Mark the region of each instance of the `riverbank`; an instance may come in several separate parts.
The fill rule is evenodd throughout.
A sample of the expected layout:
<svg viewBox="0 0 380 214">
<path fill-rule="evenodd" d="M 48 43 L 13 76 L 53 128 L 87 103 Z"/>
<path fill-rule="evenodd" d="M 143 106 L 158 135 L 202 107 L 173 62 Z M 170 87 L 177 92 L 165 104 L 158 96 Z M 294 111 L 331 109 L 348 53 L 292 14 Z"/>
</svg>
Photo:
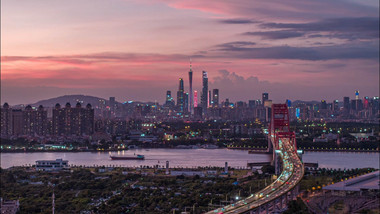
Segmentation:
<svg viewBox="0 0 380 214">
<path fill-rule="evenodd" d="M 109 149 L 105 150 L 87 149 L 74 149 L 70 150 L 58 149 L 45 150 L 33 149 L 23 149 L 5 150 L 1 150 L 0 153 L 27 153 L 46 152 L 56 152 L 60 153 L 65 152 L 71 152 L 75 153 L 82 152 L 104 152 L 121 151 L 125 151 L 129 150 L 125 148 L 123 149 Z"/>
<path fill-rule="evenodd" d="M 298 147 L 299 150 L 301 150 L 309 152 L 370 152 L 379 153 L 380 151 L 379 149 L 375 149 L 357 148 L 317 148 L 311 147 L 313 148 L 307 147 L 309 148 L 303 147 Z M 227 147 L 228 149 L 235 150 L 241 150 L 248 151 L 248 153 L 253 154 L 261 153 L 262 154 L 272 154 L 269 152 L 267 152 L 267 148 L 257 148 L 239 147 Z"/>
</svg>

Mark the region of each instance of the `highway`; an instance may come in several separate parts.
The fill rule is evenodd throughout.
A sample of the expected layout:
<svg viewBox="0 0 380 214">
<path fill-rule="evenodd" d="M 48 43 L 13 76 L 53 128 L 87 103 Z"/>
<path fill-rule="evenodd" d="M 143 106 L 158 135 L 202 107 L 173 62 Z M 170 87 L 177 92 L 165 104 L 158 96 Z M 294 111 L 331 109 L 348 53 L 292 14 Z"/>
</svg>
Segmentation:
<svg viewBox="0 0 380 214">
<path fill-rule="evenodd" d="M 295 187 L 301 180 L 304 174 L 304 168 L 295 148 L 291 144 L 289 138 L 279 138 L 279 149 L 276 151 L 279 155 L 282 160 L 282 171 L 278 178 L 271 184 L 265 188 L 258 192 L 233 204 L 207 212 L 208 214 L 223 213 L 235 213 L 245 213 L 263 206 L 279 198 L 280 196 L 285 195 Z"/>
</svg>

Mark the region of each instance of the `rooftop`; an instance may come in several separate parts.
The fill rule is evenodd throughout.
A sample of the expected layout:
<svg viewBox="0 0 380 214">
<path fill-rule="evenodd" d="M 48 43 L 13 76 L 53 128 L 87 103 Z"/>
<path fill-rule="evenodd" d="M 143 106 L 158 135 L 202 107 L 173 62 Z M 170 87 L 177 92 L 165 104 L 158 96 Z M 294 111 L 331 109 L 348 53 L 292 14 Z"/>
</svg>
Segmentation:
<svg viewBox="0 0 380 214">
<path fill-rule="evenodd" d="M 380 190 L 380 171 L 376 171 L 371 173 L 357 177 L 337 183 L 323 187 L 324 190 L 330 190 L 347 191 L 351 191 L 372 190 Z"/>
</svg>

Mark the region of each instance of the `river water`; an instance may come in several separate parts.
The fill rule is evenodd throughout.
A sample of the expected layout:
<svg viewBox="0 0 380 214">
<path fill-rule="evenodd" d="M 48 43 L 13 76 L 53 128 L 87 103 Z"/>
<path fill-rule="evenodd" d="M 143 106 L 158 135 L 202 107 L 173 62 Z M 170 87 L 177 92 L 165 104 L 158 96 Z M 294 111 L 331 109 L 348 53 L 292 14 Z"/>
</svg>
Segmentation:
<svg viewBox="0 0 380 214">
<path fill-rule="evenodd" d="M 69 161 L 69 164 L 78 165 L 92 166 L 96 165 L 101 166 L 107 166 L 111 165 L 129 167 L 148 166 L 159 165 L 164 166 L 166 161 L 169 161 L 170 167 L 183 167 L 214 166 L 223 167 L 226 161 L 230 167 L 246 167 L 247 162 L 270 162 L 270 155 L 262 154 L 250 154 L 246 151 L 240 150 L 216 149 L 138 149 L 134 150 L 111 152 L 44 152 L 22 153 L 1 153 L 1 167 L 6 168 L 25 165 L 34 164 L 36 160 L 54 160 L 60 158 Z M 319 163 L 319 167 L 340 169 L 363 168 L 370 167 L 379 169 L 379 153 L 353 152 L 305 152 L 303 155 L 303 162 Z M 111 160 L 109 155 L 121 155 L 132 156 L 135 154 L 141 154 L 145 155 L 145 160 Z"/>
</svg>

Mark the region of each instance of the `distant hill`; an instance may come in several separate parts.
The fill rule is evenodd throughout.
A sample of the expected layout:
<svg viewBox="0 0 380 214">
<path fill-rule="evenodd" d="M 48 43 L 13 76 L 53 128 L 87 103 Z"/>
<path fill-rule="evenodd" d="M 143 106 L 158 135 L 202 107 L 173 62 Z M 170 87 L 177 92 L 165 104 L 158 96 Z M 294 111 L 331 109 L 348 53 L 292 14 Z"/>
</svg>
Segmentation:
<svg viewBox="0 0 380 214">
<path fill-rule="evenodd" d="M 45 100 L 42 100 L 32 104 L 29 104 L 33 107 L 39 107 L 37 106 L 42 105 L 45 107 L 53 107 L 58 103 L 62 106 L 66 105 L 66 103 L 70 102 L 71 106 L 75 106 L 77 102 L 81 102 L 83 107 L 89 103 L 94 107 L 97 106 L 102 103 L 105 103 L 105 105 L 109 105 L 109 100 L 107 99 L 92 96 L 82 95 L 65 95 L 63 96 L 62 96 Z"/>
</svg>

